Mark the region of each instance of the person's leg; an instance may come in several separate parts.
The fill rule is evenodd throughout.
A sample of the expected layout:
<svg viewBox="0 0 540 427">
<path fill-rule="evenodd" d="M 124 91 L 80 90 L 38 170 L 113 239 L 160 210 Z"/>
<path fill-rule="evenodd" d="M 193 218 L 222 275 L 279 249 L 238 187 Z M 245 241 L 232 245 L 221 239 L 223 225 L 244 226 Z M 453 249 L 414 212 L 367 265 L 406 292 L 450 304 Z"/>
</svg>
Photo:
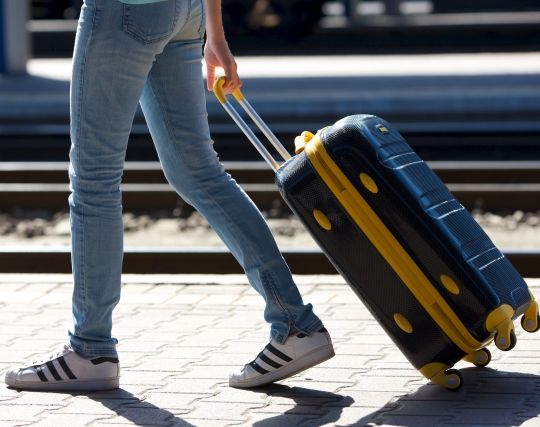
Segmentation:
<svg viewBox="0 0 540 427">
<path fill-rule="evenodd" d="M 201 69 L 202 35 L 201 14 L 201 0 L 191 0 L 191 19 L 187 24 L 165 48 L 162 54 L 158 55 L 147 80 L 141 99 L 141 105 L 167 179 L 184 200 L 194 206 L 208 221 L 243 267 L 251 284 L 263 297 L 266 303 L 264 316 L 271 326 L 271 336 L 277 345 L 283 345 L 293 331 L 305 337 L 314 334 L 324 335 L 320 342 L 326 341 L 325 356 L 329 355 L 331 346 L 326 332 L 319 332 L 323 324 L 314 313 L 311 304 L 304 304 L 298 289 L 267 225 L 258 209 L 222 166 L 212 145 L 208 127 L 205 92 Z"/>
<path fill-rule="evenodd" d="M 299 291 L 266 223 L 257 208 L 235 181 L 226 173 L 215 152 L 209 135 L 205 93 L 201 70 L 201 40 L 187 31 L 183 31 L 176 39 L 167 45 L 162 54 L 158 55 L 149 76 L 141 98 L 142 107 L 168 181 L 182 197 L 202 214 L 223 240 L 245 270 L 251 284 L 266 300 L 265 318 L 271 325 L 271 336 L 279 341 L 284 341 L 292 328 L 300 332 L 310 333 L 322 327 L 321 321 L 313 314 L 312 307 L 303 303 Z M 201 0 L 194 0 L 192 4 L 192 13 Z M 187 40 L 178 39 L 182 36 Z"/>
<path fill-rule="evenodd" d="M 111 336 L 112 312 L 120 297 L 120 281 L 123 251 L 123 229 L 120 185 L 127 143 L 139 98 L 156 52 L 155 45 L 146 45 L 125 34 L 122 24 L 127 12 L 121 2 L 108 0 L 87 0 L 82 10 L 75 46 L 71 92 L 71 115 L 70 186 L 72 193 L 69 198 L 72 239 L 72 265 L 74 282 L 73 305 L 73 328 L 70 332 L 70 343 L 76 352 L 86 357 L 95 356 L 116 356 L 115 339 Z"/>
<path fill-rule="evenodd" d="M 72 233 L 72 261 L 74 285 L 73 300 L 73 328 L 70 332 L 71 347 L 67 346 L 40 361 L 6 371 L 5 381 L 9 386 L 20 389 L 98 390 L 118 387 L 119 368 L 116 350 L 116 340 L 111 336 L 112 312 L 120 297 L 120 278 L 123 248 L 123 230 L 120 185 L 127 142 L 140 95 L 156 54 L 162 50 L 172 34 L 182 10 L 183 0 L 170 0 L 150 9 L 145 6 L 127 6 L 115 0 L 85 0 L 76 36 L 71 91 L 71 115 L 70 186 L 72 193 L 69 199 Z"/>
</svg>

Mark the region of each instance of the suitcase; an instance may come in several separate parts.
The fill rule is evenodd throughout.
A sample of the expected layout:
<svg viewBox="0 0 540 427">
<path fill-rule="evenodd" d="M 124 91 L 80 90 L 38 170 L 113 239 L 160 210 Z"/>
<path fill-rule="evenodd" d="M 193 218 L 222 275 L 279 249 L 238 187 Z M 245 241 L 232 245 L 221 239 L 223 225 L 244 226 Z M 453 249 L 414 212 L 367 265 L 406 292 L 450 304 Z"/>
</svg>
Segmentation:
<svg viewBox="0 0 540 427">
<path fill-rule="evenodd" d="M 431 381 L 450 390 L 458 390 L 464 381 L 453 365 L 462 359 L 481 367 L 490 363 L 491 355 L 487 347 L 493 340 L 499 349 L 507 351 L 516 346 L 514 320 L 521 316 L 521 325 L 528 333 L 540 329 L 539 307 L 526 283 L 508 260 L 495 246 L 469 213 L 452 195 L 444 184 L 389 123 L 373 115 L 355 115 L 346 117 L 316 133 L 304 132 L 295 140 L 296 154 L 292 158 L 239 91 L 232 94 L 285 160 L 283 165 L 276 161 L 227 99 L 221 88 L 224 80 L 217 80 L 214 92 L 226 110 L 274 170 L 279 191 L 291 209 L 300 219 L 332 263 L 414 367 Z"/>
</svg>

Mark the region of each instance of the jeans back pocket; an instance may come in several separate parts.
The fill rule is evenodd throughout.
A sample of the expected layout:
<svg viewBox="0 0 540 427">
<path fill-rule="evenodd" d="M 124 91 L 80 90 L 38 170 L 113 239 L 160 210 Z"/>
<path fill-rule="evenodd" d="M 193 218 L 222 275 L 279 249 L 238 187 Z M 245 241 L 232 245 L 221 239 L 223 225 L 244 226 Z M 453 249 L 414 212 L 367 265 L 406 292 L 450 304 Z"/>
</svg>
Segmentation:
<svg viewBox="0 0 540 427">
<path fill-rule="evenodd" d="M 136 39 L 145 43 L 150 43 L 165 39 L 173 33 L 177 22 L 179 13 L 178 0 L 168 0 L 160 2 L 136 5 L 124 4 L 123 15 L 123 26 L 124 32 Z"/>
</svg>

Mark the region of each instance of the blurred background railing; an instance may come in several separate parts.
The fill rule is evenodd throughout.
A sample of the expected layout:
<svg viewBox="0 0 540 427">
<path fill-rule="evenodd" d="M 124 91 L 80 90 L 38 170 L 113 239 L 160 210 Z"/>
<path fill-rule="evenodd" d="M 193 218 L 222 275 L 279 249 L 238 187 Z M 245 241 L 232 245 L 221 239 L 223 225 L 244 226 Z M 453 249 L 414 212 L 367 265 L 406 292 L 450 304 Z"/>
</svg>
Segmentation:
<svg viewBox="0 0 540 427">
<path fill-rule="evenodd" d="M 226 30 L 237 54 L 301 53 L 305 54 L 423 52 L 537 50 L 540 46 L 540 0 L 473 0 L 295 0 L 223 0 L 223 11 Z M 71 56 L 76 23 L 82 0 L 31 0 L 31 19 L 28 25 L 34 46 L 33 55 L 39 57 Z"/>
</svg>

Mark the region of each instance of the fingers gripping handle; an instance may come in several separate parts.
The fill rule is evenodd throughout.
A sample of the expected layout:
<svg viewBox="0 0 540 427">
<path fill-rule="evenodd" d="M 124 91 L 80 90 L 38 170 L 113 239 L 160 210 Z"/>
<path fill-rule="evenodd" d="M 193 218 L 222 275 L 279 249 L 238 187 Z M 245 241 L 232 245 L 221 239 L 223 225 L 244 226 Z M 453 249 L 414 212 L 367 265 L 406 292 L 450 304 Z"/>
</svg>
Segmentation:
<svg viewBox="0 0 540 427">
<path fill-rule="evenodd" d="M 223 87 L 226 79 L 223 75 L 215 80 L 214 84 L 213 89 L 214 94 L 221 104 L 225 104 L 227 101 L 227 96 L 224 91 Z M 233 95 L 238 102 L 241 102 L 244 98 L 244 97 L 240 89 L 236 89 L 233 93 Z"/>
<path fill-rule="evenodd" d="M 280 165 L 269 152 L 260 140 L 252 131 L 245 121 L 234 108 L 228 100 L 223 88 L 225 77 L 219 77 L 214 84 L 214 94 L 228 113 L 270 166 L 276 172 Z M 244 110 L 279 153 L 283 160 L 287 160 L 292 157 L 277 138 L 244 97 L 239 88 L 233 92 L 233 96 Z"/>
</svg>

